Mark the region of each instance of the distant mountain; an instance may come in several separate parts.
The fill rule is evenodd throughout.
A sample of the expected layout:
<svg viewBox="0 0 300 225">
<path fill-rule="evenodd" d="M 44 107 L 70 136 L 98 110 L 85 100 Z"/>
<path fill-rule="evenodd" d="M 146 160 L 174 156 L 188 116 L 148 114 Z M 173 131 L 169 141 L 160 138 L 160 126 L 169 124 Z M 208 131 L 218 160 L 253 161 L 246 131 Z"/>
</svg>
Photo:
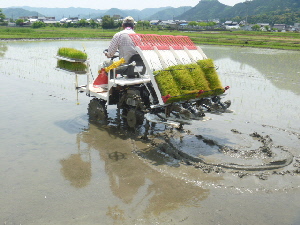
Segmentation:
<svg viewBox="0 0 300 225">
<path fill-rule="evenodd" d="M 44 16 L 44 15 L 36 11 L 32 11 L 26 10 L 22 8 L 5 8 L 1 11 L 5 14 L 6 18 L 18 19 L 20 17 L 37 16 Z"/>
<path fill-rule="evenodd" d="M 114 8 L 109 9 L 101 10 L 86 8 L 76 8 L 72 7 L 68 8 L 43 8 L 23 6 L 22 7 L 10 8 L 4 8 L 3 11 L 7 18 L 11 18 L 12 14 L 15 19 L 21 16 L 38 16 L 36 15 L 43 16 L 54 17 L 58 20 L 67 17 L 92 18 L 100 18 L 106 15 L 114 16 L 115 15 L 119 15 L 122 17 L 131 16 L 137 20 L 143 20 L 147 19 L 157 12 L 162 11 L 173 7 L 148 8 L 141 10 L 135 10 L 137 9 L 129 10 L 125 10 Z M 187 7 L 190 8 L 192 7 Z"/>
<path fill-rule="evenodd" d="M 140 11 L 138 10 L 123 10 L 115 8 L 112 8 L 106 11 L 101 15 L 98 16 L 98 18 L 99 18 L 105 15 L 111 15 L 109 16 L 120 15 L 122 17 L 131 16 L 137 20 L 140 14 Z"/>
<path fill-rule="evenodd" d="M 287 24 L 299 21 L 300 5 L 300 0 L 258 0 L 246 1 L 242 3 L 239 3 L 233 6 L 228 6 L 221 3 L 217 0 L 201 0 L 197 5 L 186 12 L 175 18 L 178 19 L 183 19 L 193 21 L 201 20 L 218 19 L 224 19 L 242 18 L 246 18 L 246 16 L 250 16 L 250 20 L 253 19 L 252 22 L 269 22 L 282 21 Z M 294 20 L 288 20 L 288 17 L 294 17 Z M 285 18 L 279 18 L 281 14 Z"/>
<path fill-rule="evenodd" d="M 151 15 L 170 7 L 163 7 L 159 8 L 148 8 L 141 10 L 135 10 L 137 9 L 131 10 L 123 10 L 114 8 L 107 10 L 103 11 L 105 12 L 92 14 L 91 13 L 90 18 L 100 18 L 104 16 L 105 15 L 111 15 L 109 16 L 119 15 L 122 17 L 131 16 L 136 20 L 144 20 L 151 16 Z"/>
<path fill-rule="evenodd" d="M 119 15 L 122 17 L 131 16 L 136 20 L 144 20 L 148 18 L 152 15 L 169 7 L 162 7 L 160 8 L 148 8 L 141 10 L 135 10 L 137 9 L 129 10 L 121 10 L 123 9 L 112 8 L 108 10 L 101 10 L 101 12 L 94 13 L 84 16 L 84 18 L 91 18 L 95 19 L 96 18 L 100 18 L 104 16 L 105 15 L 113 16 L 115 15 Z"/>
<path fill-rule="evenodd" d="M 254 0 L 246 2 L 240 3 L 239 3 L 230 8 L 230 10 L 225 11 L 221 13 L 222 17 L 225 18 L 231 18 L 239 16 L 242 17 L 256 15 L 266 14 L 270 14 L 271 12 L 275 12 L 279 13 L 279 11 L 284 11 L 295 12 L 300 11 L 300 1 L 298 0 L 283 0 L 285 1 L 279 0 Z"/>
<path fill-rule="evenodd" d="M 246 1 L 232 6 L 228 6 L 219 2 L 218 0 L 200 0 L 198 4 L 194 7 L 185 6 L 177 8 L 170 7 L 152 8 L 148 8 L 141 10 L 125 10 L 114 8 L 106 10 L 100 10 L 85 8 L 76 8 L 72 7 L 68 8 L 45 8 L 27 7 L 27 6 L 16 8 L 4 8 L 3 11 L 7 18 L 12 18 L 16 19 L 22 16 L 53 16 L 58 20 L 64 17 L 94 18 L 100 18 L 106 15 L 114 16 L 115 15 L 119 15 L 122 17 L 131 16 L 136 20 L 147 20 L 156 19 L 160 20 L 183 19 L 188 21 L 207 20 L 215 19 L 226 20 L 244 20 L 247 16 L 248 22 L 255 23 L 260 22 L 294 24 L 295 23 L 300 22 L 300 0 L 258 0 Z"/>
<path fill-rule="evenodd" d="M 147 8 L 140 11 L 140 17 L 144 19 L 148 19 L 153 15 L 159 12 L 167 9 L 171 8 L 173 7 L 161 7 L 159 8 Z"/>
<path fill-rule="evenodd" d="M 228 6 L 221 3 L 217 0 L 201 0 L 197 5 L 184 13 L 175 18 L 178 19 L 182 19 L 190 21 L 205 20 L 215 19 L 219 18 L 221 12 L 223 12 L 230 9 L 231 7 L 232 6 Z"/>
<path fill-rule="evenodd" d="M 123 17 L 127 14 L 123 11 L 125 10 L 118 9 L 116 8 L 112 8 L 104 12 L 105 15 L 111 15 L 109 16 L 117 15 L 121 15 L 119 16 Z"/>
<path fill-rule="evenodd" d="M 148 17 L 148 20 L 168 20 L 173 19 L 178 16 L 183 14 L 187 11 L 191 9 L 193 7 L 188 6 L 184 6 L 182 7 L 176 8 L 170 7 L 166 9 L 160 11 Z"/>
<path fill-rule="evenodd" d="M 101 15 L 107 11 L 108 10 L 101 10 L 86 8 L 77 8 L 73 7 L 67 8 L 41 8 L 24 6 L 23 9 L 29 10 L 33 10 L 39 12 L 44 15 L 50 17 L 54 17 L 58 20 L 68 17 L 91 18 L 89 17 L 94 14 L 101 14 Z"/>
</svg>

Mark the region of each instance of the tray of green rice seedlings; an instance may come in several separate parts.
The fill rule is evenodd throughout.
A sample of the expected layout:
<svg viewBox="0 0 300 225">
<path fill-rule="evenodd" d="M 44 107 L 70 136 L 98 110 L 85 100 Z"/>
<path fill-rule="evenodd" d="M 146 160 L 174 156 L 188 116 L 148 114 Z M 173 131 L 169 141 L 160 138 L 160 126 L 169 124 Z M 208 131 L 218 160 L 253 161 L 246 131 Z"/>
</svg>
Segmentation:
<svg viewBox="0 0 300 225">
<path fill-rule="evenodd" d="M 212 90 L 211 95 L 218 95 L 224 93 L 224 89 L 217 73 L 215 67 L 214 63 L 212 59 L 205 59 L 203 60 L 198 60 L 197 63 L 200 66 L 204 73 L 207 81 L 208 81 L 210 90 Z"/>
<path fill-rule="evenodd" d="M 57 56 L 68 59 L 76 61 L 86 61 L 87 59 L 87 54 L 79 50 L 73 48 L 69 48 L 63 47 L 58 49 Z"/>
<path fill-rule="evenodd" d="M 191 93 L 191 90 L 195 90 L 193 83 L 193 81 L 189 75 L 189 70 L 184 67 L 185 66 L 180 65 L 178 66 L 174 66 L 167 68 L 167 69 L 154 72 L 155 78 L 162 96 L 167 96 L 169 97 L 166 101 L 165 103 L 168 103 L 181 101 L 188 100 L 195 97 L 196 96 L 195 91 Z M 182 75 L 179 74 L 182 73 Z"/>
<path fill-rule="evenodd" d="M 203 90 L 203 89 L 207 90 L 208 88 L 207 82 L 205 78 L 201 82 L 201 77 L 197 77 L 195 73 L 194 68 L 198 66 L 197 64 L 192 65 L 192 64 L 188 65 L 178 65 L 169 67 L 168 70 L 170 70 L 176 82 L 179 89 L 180 95 L 176 96 L 173 96 L 170 100 L 169 98 L 168 102 L 173 102 L 184 101 L 196 98 L 198 95 L 199 90 Z"/>
<path fill-rule="evenodd" d="M 190 74 L 190 70 L 185 67 L 187 66 L 181 65 L 176 65 L 168 68 L 168 70 L 170 70 L 177 85 L 181 93 L 188 91 L 195 90 L 195 86 L 193 78 Z"/>
<path fill-rule="evenodd" d="M 210 95 L 210 89 L 208 81 L 206 79 L 204 71 L 201 68 L 197 63 L 191 63 L 193 64 L 188 64 L 184 66 L 189 70 L 191 78 L 194 80 L 195 90 L 190 93 L 195 93 L 195 95 L 190 97 L 196 98 L 197 97 L 205 97 Z M 199 91 L 203 91 L 203 94 L 202 92 L 199 96 Z"/>
<path fill-rule="evenodd" d="M 81 62 L 71 62 L 63 60 L 58 60 L 57 63 L 57 68 L 64 70 L 68 72 L 73 72 L 77 74 L 86 74 L 87 72 L 87 68 L 86 64 L 85 64 Z"/>
<path fill-rule="evenodd" d="M 168 96 L 166 95 L 175 96 L 180 95 L 180 92 L 178 87 L 170 71 L 166 70 L 162 70 L 158 71 L 155 71 L 154 73 L 155 79 L 157 83 L 162 96 Z"/>
<path fill-rule="evenodd" d="M 160 91 L 162 96 L 167 97 L 166 103 L 176 102 L 189 100 L 191 99 L 200 98 L 217 95 L 224 93 L 224 89 L 217 73 L 214 66 L 213 62 L 210 58 L 209 60 L 202 60 L 195 63 L 184 65 L 178 65 L 169 67 L 164 70 L 156 71 L 154 75 Z"/>
</svg>

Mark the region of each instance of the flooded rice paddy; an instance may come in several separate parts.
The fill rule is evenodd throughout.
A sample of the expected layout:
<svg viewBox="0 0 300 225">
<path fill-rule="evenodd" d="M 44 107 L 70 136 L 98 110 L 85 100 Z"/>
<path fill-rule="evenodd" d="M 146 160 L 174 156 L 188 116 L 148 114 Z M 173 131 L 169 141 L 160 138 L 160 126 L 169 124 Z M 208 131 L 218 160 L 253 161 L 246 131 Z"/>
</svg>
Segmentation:
<svg viewBox="0 0 300 225">
<path fill-rule="evenodd" d="M 144 126 L 132 131 L 115 121 L 115 107 L 109 106 L 109 124 L 105 126 L 89 122 L 87 108 L 90 98 L 75 91 L 74 76 L 56 70 L 56 61 L 54 57 L 59 47 L 71 47 L 86 51 L 90 59 L 91 71 L 95 78 L 99 63 L 105 59 L 102 52 L 108 45 L 109 41 L 21 41 L 0 42 L 0 108 L 0 154 L 1 191 L 0 196 L 0 224 L 11 224 L 136 224 L 290 224 L 295 225 L 300 223 L 300 65 L 300 52 L 232 47 L 201 46 L 208 57 L 214 59 L 223 85 L 231 87 L 224 99 L 230 99 L 232 113 L 206 115 L 211 119 L 205 122 L 195 121 L 189 125 L 185 125 L 181 131 L 167 129 L 162 125 L 153 125 L 148 141 L 142 140 Z M 78 82 L 85 84 L 83 75 Z"/>
</svg>

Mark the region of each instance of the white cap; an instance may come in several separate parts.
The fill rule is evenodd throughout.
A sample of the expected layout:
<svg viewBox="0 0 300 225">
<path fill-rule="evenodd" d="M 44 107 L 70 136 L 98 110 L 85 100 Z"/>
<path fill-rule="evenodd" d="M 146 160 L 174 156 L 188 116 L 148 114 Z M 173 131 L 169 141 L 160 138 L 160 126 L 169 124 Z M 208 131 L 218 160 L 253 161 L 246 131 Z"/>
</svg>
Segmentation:
<svg viewBox="0 0 300 225">
<path fill-rule="evenodd" d="M 124 17 L 123 24 L 126 23 L 130 23 L 134 24 L 134 20 L 131 16 L 127 16 L 125 19 Z"/>
</svg>

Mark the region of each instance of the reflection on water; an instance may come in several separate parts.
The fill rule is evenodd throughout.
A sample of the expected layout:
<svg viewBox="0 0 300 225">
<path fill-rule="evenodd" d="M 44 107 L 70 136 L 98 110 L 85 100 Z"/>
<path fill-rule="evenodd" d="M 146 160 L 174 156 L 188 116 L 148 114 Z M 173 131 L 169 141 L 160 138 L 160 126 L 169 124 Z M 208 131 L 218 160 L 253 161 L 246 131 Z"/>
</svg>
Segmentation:
<svg viewBox="0 0 300 225">
<path fill-rule="evenodd" d="M 91 178 L 91 164 L 92 163 L 83 161 L 80 154 L 72 154 L 68 159 L 64 159 L 60 161 L 61 165 L 62 165 L 62 169 L 61 171 L 64 177 L 71 182 L 71 185 L 77 188 L 81 188 L 87 186 Z"/>
<path fill-rule="evenodd" d="M 2 57 L 6 54 L 5 53 L 7 50 L 8 49 L 6 44 L 2 43 L 0 43 L 0 57 Z"/>
<path fill-rule="evenodd" d="M 181 181 L 173 177 L 169 177 L 152 169 L 141 161 L 136 155 L 132 153 L 132 145 L 130 141 L 131 134 L 115 126 L 102 126 L 90 124 L 89 128 L 78 134 L 77 145 L 81 146 L 85 144 L 85 151 L 98 151 L 100 158 L 105 164 L 105 171 L 109 178 L 110 188 L 114 195 L 125 203 L 127 208 L 132 208 L 143 214 L 143 218 L 149 218 L 153 216 L 157 216 L 166 211 L 175 210 L 184 206 L 188 203 L 191 206 L 197 206 L 201 201 L 207 197 L 209 191 L 201 188 L 192 184 Z M 70 163 L 66 164 L 62 163 L 62 171 L 73 171 L 65 179 L 71 179 L 71 185 L 81 183 L 81 175 L 87 172 L 89 180 L 90 174 L 90 168 L 86 163 L 86 166 L 80 165 L 76 163 Z M 118 206 L 109 206 L 107 214 L 116 220 L 122 220 L 125 212 Z M 78 161 L 82 162 L 79 155 L 74 156 L 70 156 L 74 162 Z M 149 143 L 145 143 L 138 139 L 136 140 L 147 149 Z M 74 171 L 78 171 L 78 176 L 74 175 Z M 133 213 L 126 210 L 126 213 Z"/>
</svg>

